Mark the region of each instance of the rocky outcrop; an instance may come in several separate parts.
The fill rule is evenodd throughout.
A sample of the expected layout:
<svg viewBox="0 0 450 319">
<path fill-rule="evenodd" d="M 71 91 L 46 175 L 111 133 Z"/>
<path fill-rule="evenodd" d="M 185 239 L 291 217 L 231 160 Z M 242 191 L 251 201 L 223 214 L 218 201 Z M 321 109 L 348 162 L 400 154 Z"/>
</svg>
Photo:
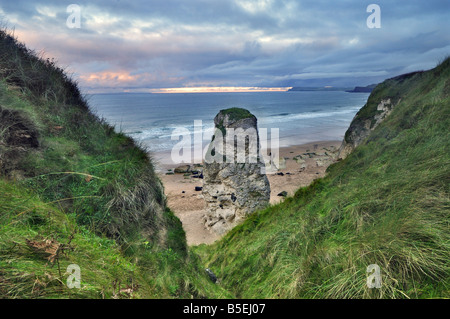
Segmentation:
<svg viewBox="0 0 450 319">
<path fill-rule="evenodd" d="M 339 150 L 338 159 L 344 159 L 349 154 L 368 137 L 370 133 L 391 113 L 394 108 L 400 101 L 400 99 L 394 103 L 391 98 L 385 98 L 378 101 L 375 108 L 370 105 L 374 102 L 369 100 L 369 101 L 355 116 L 345 134 L 345 137 Z"/>
<path fill-rule="evenodd" d="M 215 132 L 206 154 L 203 173 L 203 192 L 206 208 L 206 213 L 204 220 L 206 227 L 218 234 L 225 233 L 253 212 L 266 206 L 270 198 L 270 187 L 268 179 L 264 172 L 265 167 L 259 152 L 260 148 L 256 117 L 246 110 L 239 107 L 220 111 L 214 119 L 215 127 Z"/>
</svg>

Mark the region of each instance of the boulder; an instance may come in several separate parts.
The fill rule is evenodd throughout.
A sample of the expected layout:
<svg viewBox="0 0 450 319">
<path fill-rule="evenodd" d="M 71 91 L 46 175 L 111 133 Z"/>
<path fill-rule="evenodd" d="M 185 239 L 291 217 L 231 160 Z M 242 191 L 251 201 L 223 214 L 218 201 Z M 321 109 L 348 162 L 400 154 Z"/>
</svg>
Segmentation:
<svg viewBox="0 0 450 319">
<path fill-rule="evenodd" d="M 176 168 L 175 167 L 174 173 L 182 174 L 187 173 L 189 173 L 191 168 L 190 165 L 182 165 L 180 166 Z"/>
</svg>

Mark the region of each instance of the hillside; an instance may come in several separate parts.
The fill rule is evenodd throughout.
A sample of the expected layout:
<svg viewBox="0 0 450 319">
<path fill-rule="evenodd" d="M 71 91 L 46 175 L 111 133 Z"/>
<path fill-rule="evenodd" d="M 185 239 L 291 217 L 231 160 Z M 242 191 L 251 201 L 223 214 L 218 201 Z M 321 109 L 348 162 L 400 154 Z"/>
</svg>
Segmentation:
<svg viewBox="0 0 450 319">
<path fill-rule="evenodd" d="M 52 60 L 44 59 L 28 49 L 6 30 L 0 30 L 0 298 L 185 298 L 209 296 L 224 297 L 224 292 L 210 281 L 203 268 L 199 268 L 198 258 L 188 250 L 183 229 L 180 222 L 167 207 L 162 184 L 154 172 L 152 161 L 145 149 L 91 113 L 87 102 L 78 89 L 76 83 Z M 81 270 L 81 289 L 69 289 L 66 285 L 66 269 L 69 264 L 78 264 Z"/>
<path fill-rule="evenodd" d="M 215 244 L 188 248 L 181 223 L 166 206 L 164 187 L 154 171 L 151 157 L 144 148 L 93 114 L 74 81 L 52 60 L 44 59 L 21 44 L 6 30 L 0 30 L 0 298 L 376 298 L 449 298 L 450 221 L 449 180 L 450 57 L 432 70 L 408 74 L 387 80 L 376 86 L 365 105 L 354 118 L 341 147 L 341 161 L 329 167 L 327 176 L 298 191 L 282 203 L 254 213 Z M 381 268 L 382 286 L 379 290 L 366 287 L 367 267 L 375 263 Z M 81 271 L 81 289 L 68 289 L 66 267 L 77 263 Z M 209 267 L 220 279 L 220 284 L 213 284 L 204 268 Z"/>
<path fill-rule="evenodd" d="M 199 246 L 197 250 L 207 265 L 238 298 L 449 298 L 450 216 L 449 186 L 450 176 L 450 57 L 434 69 L 405 75 L 386 80 L 374 89 L 364 107 L 357 113 L 342 145 L 348 150 L 345 159 L 329 167 L 327 176 L 302 189 L 280 204 L 255 213 L 213 246 Z M 377 264 L 381 270 L 382 285 L 380 289 L 369 289 L 366 284 L 367 266 Z"/>
</svg>

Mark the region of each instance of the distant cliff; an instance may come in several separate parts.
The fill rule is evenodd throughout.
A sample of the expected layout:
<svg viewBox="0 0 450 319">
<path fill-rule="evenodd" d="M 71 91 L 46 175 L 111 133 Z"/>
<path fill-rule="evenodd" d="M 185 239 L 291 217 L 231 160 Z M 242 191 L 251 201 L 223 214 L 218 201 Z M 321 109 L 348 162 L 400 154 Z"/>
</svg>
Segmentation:
<svg viewBox="0 0 450 319">
<path fill-rule="evenodd" d="M 327 86 L 323 87 L 293 87 L 288 90 L 287 91 L 287 92 L 306 91 L 321 91 L 319 92 L 326 91 L 344 91 L 351 90 L 351 88 L 347 87 L 338 87 Z"/>
<path fill-rule="evenodd" d="M 376 84 L 372 84 L 364 87 L 357 86 L 352 90 L 346 90 L 346 92 L 353 93 L 369 93 L 373 91 L 373 90 L 376 86 Z"/>
</svg>

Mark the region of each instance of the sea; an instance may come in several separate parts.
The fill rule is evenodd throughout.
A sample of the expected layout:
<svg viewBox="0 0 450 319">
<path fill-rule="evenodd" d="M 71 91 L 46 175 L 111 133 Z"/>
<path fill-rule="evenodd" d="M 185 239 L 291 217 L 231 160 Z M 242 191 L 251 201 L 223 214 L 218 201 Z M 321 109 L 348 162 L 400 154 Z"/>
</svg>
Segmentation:
<svg viewBox="0 0 450 319">
<path fill-rule="evenodd" d="M 232 107 L 240 107 L 246 109 L 256 116 L 261 138 L 270 139 L 272 132 L 278 132 L 280 147 L 309 143 L 319 141 L 331 141 L 342 140 L 347 129 L 353 118 L 360 108 L 364 106 L 370 93 L 350 93 L 342 91 L 290 91 L 286 92 L 238 92 L 216 93 L 136 93 L 94 94 L 88 96 L 89 104 L 93 112 L 115 127 L 116 131 L 125 133 L 137 141 L 157 157 L 162 154 L 168 154 L 182 138 L 193 138 L 195 129 L 199 129 L 200 123 L 203 134 L 203 148 L 213 134 L 214 124 L 214 118 L 220 110 Z M 261 137 L 261 131 L 268 132 L 265 136 Z M 181 130 L 183 135 L 177 135 Z"/>
</svg>

